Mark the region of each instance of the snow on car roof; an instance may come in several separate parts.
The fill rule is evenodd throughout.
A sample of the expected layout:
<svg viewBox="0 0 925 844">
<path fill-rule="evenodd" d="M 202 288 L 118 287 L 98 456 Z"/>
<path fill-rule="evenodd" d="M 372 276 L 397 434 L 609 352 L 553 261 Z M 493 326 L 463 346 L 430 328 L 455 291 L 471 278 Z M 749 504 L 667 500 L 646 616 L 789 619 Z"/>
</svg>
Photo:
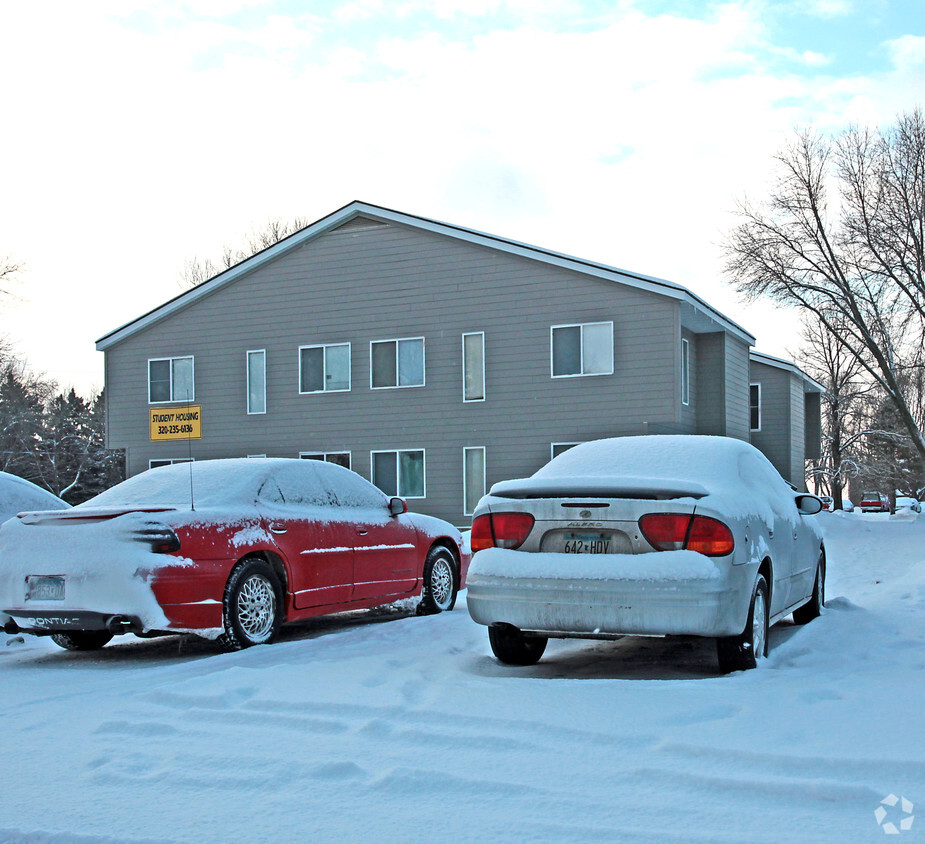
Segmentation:
<svg viewBox="0 0 925 844">
<path fill-rule="evenodd" d="M 793 491 L 763 454 L 749 443 L 728 437 L 689 435 L 652 435 L 604 439 L 579 444 L 562 453 L 528 478 L 494 484 L 489 495 L 504 495 L 513 491 L 546 493 L 560 480 L 566 495 L 574 482 L 595 479 L 616 481 L 625 491 L 641 490 L 649 497 L 660 488 L 674 497 L 690 496 L 703 504 L 721 507 L 725 513 L 770 517 L 769 509 L 796 516 L 792 497 Z"/>
<path fill-rule="evenodd" d="M 52 493 L 20 477 L 4 472 L 0 472 L 0 522 L 4 521 L 23 511 L 32 510 L 55 510 L 66 509 L 70 506 Z"/>
<path fill-rule="evenodd" d="M 189 508 L 192 500 L 197 507 L 244 503 L 253 504 L 261 487 L 271 470 L 276 466 L 292 464 L 298 461 L 282 458 L 233 458 L 180 463 L 154 468 L 134 476 L 104 492 L 78 507 L 96 508 L 101 506 L 158 505 Z"/>
</svg>

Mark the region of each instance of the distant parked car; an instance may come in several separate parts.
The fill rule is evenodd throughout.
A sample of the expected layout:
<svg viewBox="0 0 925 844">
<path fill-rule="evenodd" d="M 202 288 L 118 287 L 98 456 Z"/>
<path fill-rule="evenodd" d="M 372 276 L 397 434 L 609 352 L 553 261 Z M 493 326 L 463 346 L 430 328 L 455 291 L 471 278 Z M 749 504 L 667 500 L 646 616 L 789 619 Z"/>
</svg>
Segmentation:
<svg viewBox="0 0 925 844">
<path fill-rule="evenodd" d="M 15 475 L 0 471 L 0 524 L 5 521 L 23 511 L 40 509 L 47 510 L 63 510 L 71 506 L 59 497 L 29 481 Z"/>
<path fill-rule="evenodd" d="M 216 640 L 231 650 L 272 641 L 282 623 L 345 610 L 365 608 L 421 594 L 420 610 L 430 613 L 453 609 L 469 563 L 460 532 L 444 520 L 408 513 L 404 500 L 388 497 L 356 473 L 331 463 L 303 459 L 249 459 L 199 461 L 156 468 L 127 480 L 91 500 L 66 511 L 25 513 L 0 528 L 0 624 L 8 633 L 50 634 L 60 646 L 75 650 L 99 649 L 116 634 L 132 632 L 144 635 L 187 632 Z"/>
<path fill-rule="evenodd" d="M 767 628 L 790 613 L 799 624 L 819 616 L 824 602 L 825 554 L 818 522 L 808 517 L 822 510 L 817 496 L 795 493 L 761 452 L 745 442 L 725 437 L 663 435 L 619 438 L 582 443 L 559 455 L 529 478 L 496 483 L 476 507 L 470 539 L 474 555 L 468 578 L 467 605 L 472 619 L 487 626 L 492 653 L 503 663 L 526 665 L 539 661 L 550 637 L 605 639 L 630 634 L 715 636 L 722 671 L 752 668 L 767 654 Z"/>
<path fill-rule="evenodd" d="M 921 505 L 919 501 L 912 497 L 900 496 L 896 496 L 895 512 L 898 513 L 904 511 L 910 511 L 916 513 L 921 513 Z"/>
<path fill-rule="evenodd" d="M 834 510 L 834 499 L 830 496 L 819 496 L 823 506 L 824 510 L 831 512 Z"/>
<path fill-rule="evenodd" d="M 890 512 L 891 508 L 889 497 L 885 494 L 877 492 L 864 492 L 858 505 L 862 512 Z"/>
<path fill-rule="evenodd" d="M 850 499 L 842 499 L 842 507 L 843 511 L 848 512 L 854 512 L 855 506 Z"/>
</svg>

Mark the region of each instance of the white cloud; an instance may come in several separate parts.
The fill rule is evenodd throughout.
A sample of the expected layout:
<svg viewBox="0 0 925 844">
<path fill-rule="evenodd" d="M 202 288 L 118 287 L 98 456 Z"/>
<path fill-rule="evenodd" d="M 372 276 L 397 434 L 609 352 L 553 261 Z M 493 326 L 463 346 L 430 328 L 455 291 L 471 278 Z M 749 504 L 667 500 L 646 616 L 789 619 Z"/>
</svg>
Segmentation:
<svg viewBox="0 0 925 844">
<path fill-rule="evenodd" d="M 101 369 L 91 341 L 179 292 L 174 280 L 185 257 L 208 254 L 269 216 L 320 216 L 357 197 L 683 282 L 755 332 L 763 326 L 720 281 L 719 242 L 737 197 L 764 189 L 773 154 L 795 125 L 814 121 L 824 128 L 891 117 L 909 79 L 921 79 L 921 39 L 901 39 L 892 45 L 896 71 L 880 78 L 807 78 L 771 70 L 774 49 L 755 5 L 729 3 L 707 21 L 668 15 L 648 16 L 634 4 L 614 5 L 606 23 L 567 33 L 536 24 L 459 38 L 419 26 L 400 34 L 393 25 L 376 44 L 332 47 L 331 31 L 351 16 L 386 14 L 375 0 L 341 5 L 339 20 L 268 15 L 247 31 L 213 5 L 195 5 L 201 21 L 184 16 L 193 7 L 152 4 L 163 16 L 149 29 L 123 25 L 108 13 L 129 14 L 125 5 L 61 7 L 57 26 L 48 28 L 43 5 L 0 12 L 0 71 L 7 80 L 3 107 L 16 131 L 0 135 L 6 201 L 0 207 L 1 252 L 29 262 L 25 294 L 33 300 L 15 311 L 16 338 L 37 366 L 83 384 L 76 361 Z M 519 0 L 453 1 L 442 9 L 485 13 L 518 8 Z M 60 316 L 49 315 L 47 300 L 58 302 Z M 767 352 L 785 351 L 761 339 Z"/>
</svg>

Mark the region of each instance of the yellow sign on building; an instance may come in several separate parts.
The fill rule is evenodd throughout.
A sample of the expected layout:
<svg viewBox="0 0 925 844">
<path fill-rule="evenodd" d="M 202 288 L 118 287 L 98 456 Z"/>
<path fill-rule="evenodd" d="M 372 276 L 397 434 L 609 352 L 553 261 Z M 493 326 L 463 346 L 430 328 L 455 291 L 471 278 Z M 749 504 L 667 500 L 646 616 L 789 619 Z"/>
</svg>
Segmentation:
<svg viewBox="0 0 925 844">
<path fill-rule="evenodd" d="M 150 437 L 151 441 L 201 439 L 201 405 L 170 408 L 150 408 Z"/>
</svg>

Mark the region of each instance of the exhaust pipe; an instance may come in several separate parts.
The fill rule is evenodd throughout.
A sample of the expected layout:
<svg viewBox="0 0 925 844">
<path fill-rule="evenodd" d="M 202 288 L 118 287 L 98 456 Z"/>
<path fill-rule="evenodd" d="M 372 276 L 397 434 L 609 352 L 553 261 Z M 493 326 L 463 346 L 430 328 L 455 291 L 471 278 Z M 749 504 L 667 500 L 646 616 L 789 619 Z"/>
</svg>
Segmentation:
<svg viewBox="0 0 925 844">
<path fill-rule="evenodd" d="M 121 635 L 130 632 L 133 626 L 132 621 L 124 616 L 113 616 L 106 620 L 105 625 L 107 630 L 114 635 Z"/>
</svg>

